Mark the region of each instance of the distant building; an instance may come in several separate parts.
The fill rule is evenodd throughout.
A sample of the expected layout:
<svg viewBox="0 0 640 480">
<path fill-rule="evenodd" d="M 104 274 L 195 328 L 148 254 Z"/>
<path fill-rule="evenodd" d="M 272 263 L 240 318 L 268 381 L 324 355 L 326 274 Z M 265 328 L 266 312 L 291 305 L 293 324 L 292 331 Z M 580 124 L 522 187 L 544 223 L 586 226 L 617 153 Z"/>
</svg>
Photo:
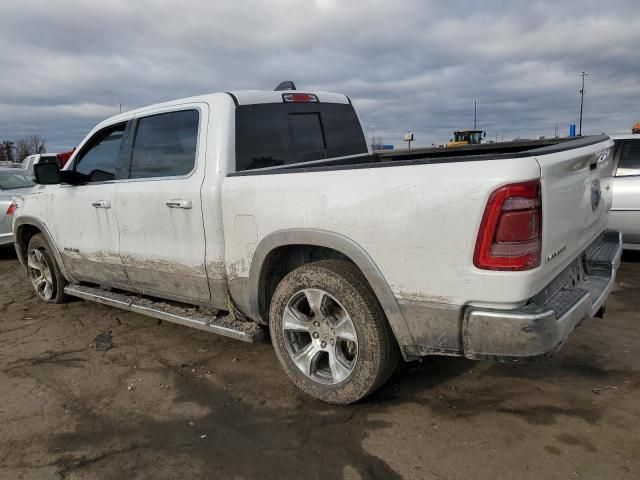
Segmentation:
<svg viewBox="0 0 640 480">
<path fill-rule="evenodd" d="M 394 149 L 394 145 L 388 144 L 375 144 L 373 145 L 372 146 L 372 150 L 392 150 Z"/>
</svg>

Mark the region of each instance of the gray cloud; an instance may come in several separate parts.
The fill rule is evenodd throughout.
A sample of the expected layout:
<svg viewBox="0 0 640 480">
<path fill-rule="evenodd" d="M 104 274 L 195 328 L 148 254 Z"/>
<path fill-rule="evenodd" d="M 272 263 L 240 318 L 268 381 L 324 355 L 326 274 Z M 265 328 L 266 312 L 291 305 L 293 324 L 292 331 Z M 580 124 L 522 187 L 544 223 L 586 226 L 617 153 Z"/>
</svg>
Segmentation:
<svg viewBox="0 0 640 480">
<path fill-rule="evenodd" d="M 579 71 L 588 70 L 584 131 L 590 133 L 627 131 L 640 117 L 638 46 L 640 42 L 640 21 L 633 1 L 595 2 L 421 1 L 355 2 L 331 0 L 299 1 L 139 1 L 109 0 L 105 2 L 12 0 L 0 3 L 0 43 L 3 59 L 0 77 L 0 139 L 38 133 L 48 140 L 49 150 L 63 150 L 77 144 L 95 123 L 117 112 L 119 102 L 128 108 L 201 93 L 250 88 L 271 89 L 283 79 L 293 79 L 301 88 L 331 90 L 350 94 L 368 130 L 372 124 L 384 141 L 400 145 L 404 131 L 412 128 L 420 145 L 447 141 L 454 129 L 472 127 L 474 98 L 478 98 L 478 123 L 490 136 L 529 137 L 553 134 L 556 121 L 564 134 L 570 123 L 577 123 L 579 110 Z"/>
</svg>

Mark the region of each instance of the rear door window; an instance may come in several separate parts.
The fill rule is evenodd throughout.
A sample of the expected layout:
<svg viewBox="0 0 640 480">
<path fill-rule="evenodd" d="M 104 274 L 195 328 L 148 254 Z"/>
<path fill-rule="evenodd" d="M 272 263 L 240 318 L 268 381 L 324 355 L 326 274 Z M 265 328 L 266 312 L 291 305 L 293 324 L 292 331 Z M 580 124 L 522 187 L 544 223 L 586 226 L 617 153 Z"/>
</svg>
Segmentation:
<svg viewBox="0 0 640 480">
<path fill-rule="evenodd" d="M 620 156 L 616 172 L 616 176 L 631 176 L 640 175 L 640 140 L 629 140 L 622 143 Z"/>
<path fill-rule="evenodd" d="M 130 178 L 170 177 L 188 175 L 195 166 L 197 141 L 199 122 L 199 111 L 194 109 L 159 114 L 140 118 L 137 123 L 131 158 L 130 173 Z"/>
<path fill-rule="evenodd" d="M 316 160 L 367 153 L 367 145 L 358 118 L 351 104 L 307 103 L 272 103 L 240 106 L 236 108 L 236 171 L 284 165 Z"/>
</svg>

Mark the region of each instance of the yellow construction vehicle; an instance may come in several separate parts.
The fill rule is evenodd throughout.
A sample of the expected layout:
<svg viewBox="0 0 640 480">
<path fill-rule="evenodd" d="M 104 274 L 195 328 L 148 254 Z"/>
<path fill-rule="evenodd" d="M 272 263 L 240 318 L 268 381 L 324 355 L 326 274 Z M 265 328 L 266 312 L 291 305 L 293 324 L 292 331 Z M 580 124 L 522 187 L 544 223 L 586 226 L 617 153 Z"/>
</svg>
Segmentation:
<svg viewBox="0 0 640 480">
<path fill-rule="evenodd" d="M 462 131 L 454 131 L 454 139 L 446 144 L 447 147 L 454 147 L 466 145 L 476 144 L 480 144 L 483 137 L 487 134 L 480 130 L 464 130 Z"/>
</svg>

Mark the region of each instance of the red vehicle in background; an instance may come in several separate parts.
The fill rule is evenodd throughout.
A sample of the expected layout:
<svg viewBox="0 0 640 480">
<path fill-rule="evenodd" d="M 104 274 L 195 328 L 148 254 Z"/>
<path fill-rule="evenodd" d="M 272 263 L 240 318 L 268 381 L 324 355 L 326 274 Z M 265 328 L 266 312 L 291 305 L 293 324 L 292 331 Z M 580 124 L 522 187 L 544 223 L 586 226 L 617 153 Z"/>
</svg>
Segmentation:
<svg viewBox="0 0 640 480">
<path fill-rule="evenodd" d="M 75 146 L 73 149 L 67 152 L 58 153 L 56 156 L 57 156 L 57 162 L 60 168 L 63 168 L 72 155 L 75 150 Z"/>
</svg>

